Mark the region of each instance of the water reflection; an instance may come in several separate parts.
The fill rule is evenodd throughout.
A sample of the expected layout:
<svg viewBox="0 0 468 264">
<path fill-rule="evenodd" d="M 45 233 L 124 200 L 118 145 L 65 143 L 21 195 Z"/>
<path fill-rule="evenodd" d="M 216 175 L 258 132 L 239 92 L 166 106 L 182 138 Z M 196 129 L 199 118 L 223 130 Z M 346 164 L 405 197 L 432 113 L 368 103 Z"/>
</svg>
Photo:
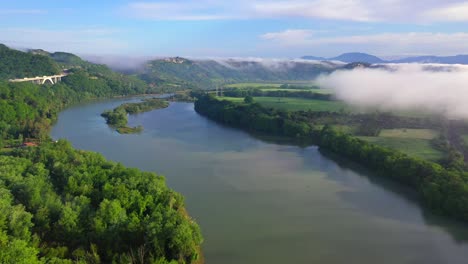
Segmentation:
<svg viewBox="0 0 468 264">
<path fill-rule="evenodd" d="M 203 248 L 208 263 L 389 263 L 464 263 L 468 256 L 468 246 L 464 243 L 468 227 L 441 218 L 435 217 L 421 210 L 414 193 L 384 178 L 374 175 L 314 147 L 301 147 L 261 140 L 244 132 L 219 125 L 196 114 L 191 103 L 173 103 L 169 108 L 132 116 L 129 120 L 129 126 L 143 125 L 144 131 L 138 135 L 120 135 L 108 128 L 99 114 L 120 104 L 125 100 L 116 100 L 75 107 L 62 112 L 51 134 L 55 138 L 68 138 L 77 148 L 98 151 L 110 159 L 148 171 L 155 171 L 166 176 L 168 185 L 185 195 L 188 210 L 201 226 L 205 241 Z"/>
</svg>

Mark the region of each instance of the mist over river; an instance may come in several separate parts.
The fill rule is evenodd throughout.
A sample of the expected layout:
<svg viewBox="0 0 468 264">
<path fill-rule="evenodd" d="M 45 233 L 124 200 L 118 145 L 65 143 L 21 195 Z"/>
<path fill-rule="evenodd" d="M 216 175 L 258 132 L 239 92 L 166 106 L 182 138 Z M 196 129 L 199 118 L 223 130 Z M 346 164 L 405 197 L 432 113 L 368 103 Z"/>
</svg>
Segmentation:
<svg viewBox="0 0 468 264">
<path fill-rule="evenodd" d="M 329 154 L 323 153 L 315 146 L 301 147 L 267 142 L 238 130 L 219 125 L 197 114 L 193 109 L 193 103 L 172 103 L 168 108 L 144 113 L 129 117 L 129 126 L 143 125 L 144 129 L 141 134 L 121 135 L 109 128 L 100 114 L 121 104 L 136 99 L 117 99 L 74 106 L 62 112 L 51 133 L 54 139 L 64 138 L 71 141 L 75 148 L 100 152 L 107 158 L 130 166 L 164 175 L 169 186 L 185 196 L 188 211 L 201 227 L 204 238 L 203 251 L 207 264 L 292 263 L 310 263 L 409 264 L 468 263 L 468 226 L 432 215 L 421 208 L 414 193 L 390 181 L 369 173 Z"/>
</svg>

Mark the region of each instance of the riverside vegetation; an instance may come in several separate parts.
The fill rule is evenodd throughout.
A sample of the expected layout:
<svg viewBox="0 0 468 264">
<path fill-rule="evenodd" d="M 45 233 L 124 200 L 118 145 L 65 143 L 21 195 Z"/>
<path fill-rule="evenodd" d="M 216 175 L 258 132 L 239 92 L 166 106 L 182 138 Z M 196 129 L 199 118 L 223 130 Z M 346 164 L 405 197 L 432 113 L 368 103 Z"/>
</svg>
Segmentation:
<svg viewBox="0 0 468 264">
<path fill-rule="evenodd" d="M 0 68 L 2 78 L 47 74 L 61 68 L 72 68 L 71 74 L 55 85 L 37 85 L 30 83 L 10 83 L 0 80 L 0 147 L 3 147 L 0 157 L 0 263 L 194 263 L 200 261 L 200 246 L 202 239 L 198 225 L 185 213 L 183 196 L 167 188 L 163 176 L 126 168 L 119 164 L 105 160 L 100 154 L 76 150 L 66 141 L 51 142 L 48 135 L 49 128 L 57 118 L 57 113 L 70 104 L 91 99 L 162 91 L 149 87 L 137 78 L 116 73 L 102 65 L 95 65 L 79 60 L 77 65 L 76 57 L 66 53 L 55 56 L 37 51 L 33 54 L 10 50 L 1 45 L 0 62 L 9 66 Z M 39 142 L 39 147 L 15 148 L 25 140 Z M 26 65 L 21 68 L 14 67 L 18 60 Z M 54 57 L 61 59 L 55 62 Z"/>
<path fill-rule="evenodd" d="M 221 100 L 212 95 L 198 94 L 198 99 L 195 103 L 195 110 L 201 114 L 220 123 L 254 132 L 300 139 L 316 144 L 322 148 L 330 150 L 381 174 L 394 179 L 413 188 L 419 193 L 422 202 L 436 213 L 447 215 L 468 222 L 468 174 L 463 159 L 463 155 L 439 137 L 437 141 L 445 147 L 446 159 L 439 164 L 418 158 L 409 156 L 397 150 L 375 145 L 333 128 L 327 121 L 332 119 L 335 124 L 341 121 L 351 123 L 359 120 L 363 134 L 376 134 L 384 126 L 394 127 L 403 126 L 423 127 L 427 126 L 438 127 L 436 121 L 417 118 L 389 116 L 383 116 L 377 119 L 375 115 L 354 115 L 325 112 L 308 112 L 304 111 L 292 112 L 283 111 L 271 108 L 266 108 L 255 102 L 254 98 L 247 96 L 243 103 Z"/>
<path fill-rule="evenodd" d="M 141 102 L 135 103 L 129 103 L 123 104 L 119 106 L 112 110 L 106 111 L 100 115 L 105 118 L 107 124 L 117 129 L 115 130 L 122 134 L 136 133 L 142 131 L 143 128 L 141 126 L 133 127 L 127 127 L 128 118 L 128 114 L 135 114 L 168 107 L 169 103 L 165 100 L 156 98 L 150 99 L 145 99 Z"/>
</svg>

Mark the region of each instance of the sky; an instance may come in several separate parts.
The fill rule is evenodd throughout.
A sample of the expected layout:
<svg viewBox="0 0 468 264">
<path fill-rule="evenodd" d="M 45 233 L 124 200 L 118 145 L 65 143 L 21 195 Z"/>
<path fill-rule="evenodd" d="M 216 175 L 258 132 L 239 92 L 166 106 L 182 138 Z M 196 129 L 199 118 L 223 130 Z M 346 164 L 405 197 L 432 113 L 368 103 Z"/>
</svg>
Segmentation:
<svg viewBox="0 0 468 264">
<path fill-rule="evenodd" d="M 307 55 L 331 57 L 347 52 L 366 52 L 386 58 L 403 56 L 468 54 L 468 1 L 450 0 L 283 0 L 246 0 L 226 1 L 204 0 L 172 0 L 150 1 L 98 0 L 63 1 L 43 0 L 0 0 L 0 42 L 15 48 L 39 48 L 51 51 L 65 51 L 85 55 L 158 56 L 223 57 L 252 57 L 295 58 Z"/>
</svg>

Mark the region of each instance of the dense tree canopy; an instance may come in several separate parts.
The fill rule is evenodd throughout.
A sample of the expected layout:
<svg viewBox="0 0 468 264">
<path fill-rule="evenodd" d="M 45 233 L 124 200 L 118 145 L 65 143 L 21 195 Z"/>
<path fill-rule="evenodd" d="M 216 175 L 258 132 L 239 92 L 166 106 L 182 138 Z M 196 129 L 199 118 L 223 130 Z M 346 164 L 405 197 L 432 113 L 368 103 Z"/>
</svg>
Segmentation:
<svg viewBox="0 0 468 264">
<path fill-rule="evenodd" d="M 2 44 L 0 44 L 0 79 L 9 79 L 50 75 L 56 74 L 60 72 L 59 68 L 52 59 L 46 56 L 28 53 L 15 50 L 9 48 Z"/>
<path fill-rule="evenodd" d="M 183 263 L 189 263 L 198 258 L 198 247 L 201 241 L 200 233 L 196 224 L 185 214 L 182 196 L 167 188 L 163 177 L 133 169 L 128 169 L 119 164 L 107 161 L 99 154 L 74 150 L 67 141 L 44 144 L 39 148 L 16 149 L 11 156 L 0 156 L 0 212 L 0 242 L 8 246 L 8 251 L 0 250 L 0 263 L 9 263 L 9 260 L 20 259 L 28 263 L 65 260 L 76 260 L 95 263 L 104 262 L 129 263 L 136 260 L 137 254 L 142 254 L 146 263 L 162 263 L 173 260 Z"/>
<path fill-rule="evenodd" d="M 236 97 L 240 97 L 253 96 L 257 97 L 261 96 L 272 97 L 292 97 L 313 99 L 322 100 L 332 100 L 332 95 L 328 94 L 324 94 L 311 91 L 303 90 L 295 90 L 291 89 L 291 91 L 281 90 L 282 89 L 274 90 L 263 90 L 259 88 L 250 88 L 246 89 L 238 88 L 227 88 L 223 90 L 223 96 Z"/>
<path fill-rule="evenodd" d="M 193 263 L 199 259 L 201 238 L 199 228 L 186 213 L 182 196 L 167 187 L 162 176 L 126 168 L 119 164 L 107 161 L 99 154 L 75 150 L 65 140 L 53 144 L 48 137 L 49 126 L 56 120 L 58 112 L 66 106 L 76 102 L 96 98 L 154 92 L 141 80 L 110 71 L 106 66 L 84 63 L 71 70 L 71 74 L 55 85 L 38 85 L 30 83 L 11 83 L 0 81 L 0 148 L 9 147 L 0 151 L 0 263 Z M 7 68 L 1 67 L 2 63 L 13 63 L 9 60 L 15 58 L 26 62 L 29 57 L 48 62 L 50 54 L 40 51 L 25 53 L 8 49 L 7 61 L 0 60 L 0 79 L 13 73 Z M 70 54 L 56 54 L 64 68 L 69 62 L 78 63 L 76 58 L 70 59 Z M 25 139 L 41 142 L 38 147 L 17 148 Z M 30 66 L 48 69 L 40 63 L 34 62 Z M 29 76 L 30 72 L 20 66 L 21 73 Z M 0 54 L 6 47 L 0 47 Z"/>
</svg>

